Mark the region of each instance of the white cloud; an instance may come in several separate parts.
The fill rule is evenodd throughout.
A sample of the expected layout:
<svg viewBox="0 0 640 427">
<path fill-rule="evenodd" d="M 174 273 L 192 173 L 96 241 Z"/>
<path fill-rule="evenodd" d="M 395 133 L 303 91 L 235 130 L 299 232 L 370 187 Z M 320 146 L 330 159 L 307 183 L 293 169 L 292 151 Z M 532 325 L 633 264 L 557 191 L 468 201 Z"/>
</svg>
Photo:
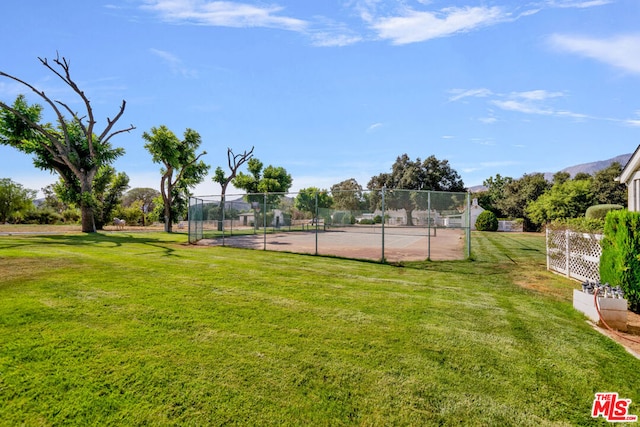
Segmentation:
<svg viewBox="0 0 640 427">
<path fill-rule="evenodd" d="M 575 36 L 556 34 L 549 38 L 551 44 L 556 48 L 563 51 L 569 52 L 602 62 L 629 72 L 640 74 L 640 34 L 625 35 L 621 35 L 605 39 L 601 39 L 583 36 Z"/>
<path fill-rule="evenodd" d="M 380 38 L 391 40 L 393 44 L 399 45 L 424 41 L 436 38 L 448 36 L 461 32 L 465 32 L 506 20 L 510 15 L 498 7 L 466 7 L 462 8 L 453 7 L 442 9 L 439 13 L 413 10 L 407 10 L 400 16 L 379 18 L 370 25 L 376 30 Z"/>
<path fill-rule="evenodd" d="M 635 112 L 636 118 L 624 120 L 624 123 L 630 126 L 636 127 L 640 127 L 640 110 Z"/>
<path fill-rule="evenodd" d="M 314 46 L 323 47 L 339 47 L 351 45 L 362 41 L 362 37 L 357 35 L 349 34 L 337 34 L 329 32 L 317 32 L 312 35 L 313 43 Z"/>
<path fill-rule="evenodd" d="M 578 118 L 583 119 L 588 117 L 585 115 L 564 110 L 557 110 L 548 105 L 546 101 L 565 96 L 563 92 L 556 92 L 544 90 L 533 90 L 531 91 L 513 92 L 506 96 L 496 99 L 490 100 L 491 104 L 508 111 L 513 111 L 528 114 L 543 115 L 565 117 Z"/>
<path fill-rule="evenodd" d="M 367 128 L 367 132 L 372 132 L 382 127 L 383 125 L 383 123 L 374 123 Z"/>
<path fill-rule="evenodd" d="M 561 92 L 552 92 L 544 90 L 531 90 L 533 91 L 516 92 L 512 94 L 513 97 L 518 98 L 522 98 L 526 100 L 535 101 L 541 101 L 552 98 L 561 97 L 565 94 Z"/>
<path fill-rule="evenodd" d="M 180 59 L 176 56 L 168 52 L 162 50 L 151 48 L 150 52 L 155 55 L 162 59 L 171 69 L 172 73 L 181 75 L 184 77 L 192 78 L 197 76 L 197 72 L 189 69 L 185 67 Z"/>
<path fill-rule="evenodd" d="M 517 92 L 513 92 L 506 94 L 495 93 L 488 89 L 473 89 L 469 90 L 459 89 L 455 89 L 448 92 L 455 94 L 450 99 L 450 101 L 457 101 L 469 97 L 486 97 L 488 104 L 499 108 L 502 110 L 516 112 L 524 114 L 549 116 L 561 118 L 569 118 L 578 121 L 583 121 L 588 119 L 597 120 L 606 120 L 616 122 L 626 122 L 624 123 L 635 125 L 635 120 L 623 120 L 600 117 L 596 117 L 563 109 L 554 108 L 553 104 L 554 100 L 560 98 L 565 98 L 567 94 L 561 91 L 552 91 L 539 89 L 535 90 Z M 477 119 L 481 122 L 487 124 L 492 124 L 498 121 L 492 109 L 489 109 L 489 114 L 485 117 Z"/>
<path fill-rule="evenodd" d="M 464 98 L 471 97 L 486 97 L 492 95 L 492 93 L 489 89 L 481 88 L 466 90 L 462 89 L 455 89 L 448 91 L 453 94 L 448 100 L 452 102 L 457 101 Z"/>
<path fill-rule="evenodd" d="M 244 3 L 230 1 L 182 0 L 148 0 L 142 8 L 156 12 L 163 19 L 170 22 L 189 23 L 200 25 L 242 28 L 251 27 L 259 27 L 276 28 L 295 31 L 304 31 L 308 25 L 306 21 L 277 14 L 284 9 L 278 6 L 265 6 L 261 7 Z"/>
<path fill-rule="evenodd" d="M 550 7 L 565 8 L 587 8 L 592 7 L 601 6 L 613 3 L 613 0 L 549 0 L 546 4 Z"/>
</svg>

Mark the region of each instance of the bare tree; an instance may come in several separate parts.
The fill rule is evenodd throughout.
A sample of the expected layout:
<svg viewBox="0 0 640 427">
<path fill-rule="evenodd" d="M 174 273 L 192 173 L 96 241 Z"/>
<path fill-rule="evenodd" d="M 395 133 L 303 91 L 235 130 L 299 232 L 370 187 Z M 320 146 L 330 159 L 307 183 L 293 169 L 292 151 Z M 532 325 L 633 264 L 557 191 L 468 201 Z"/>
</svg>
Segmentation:
<svg viewBox="0 0 640 427">
<path fill-rule="evenodd" d="M 255 146 L 248 151 L 245 150 L 242 154 L 234 154 L 231 148 L 228 148 L 227 156 L 228 158 L 228 164 L 230 175 L 226 176 L 222 168 L 218 166 L 215 171 L 214 177 L 211 179 L 215 182 L 221 185 L 221 189 L 220 220 L 223 220 L 222 213 L 225 208 L 225 197 L 228 186 L 236 176 L 239 169 L 242 165 L 252 158 Z M 218 226 L 219 230 L 223 229 L 220 221 Z"/>
<path fill-rule="evenodd" d="M 81 210 L 83 232 L 96 232 L 94 214 L 95 198 L 93 192 L 94 179 L 101 166 L 108 165 L 125 152 L 122 148 L 113 148 L 109 142 L 113 136 L 136 129 L 133 125 L 123 129 L 113 131 L 113 127 L 125 111 L 126 101 L 123 101 L 114 119 L 107 118 L 107 123 L 101 133 L 95 133 L 96 120 L 89 99 L 72 78 L 70 72 L 70 63 L 66 58 L 57 56 L 51 63 L 45 58 L 38 58 L 43 65 L 63 81 L 80 99 L 87 114 L 81 115 L 70 108 L 68 103 L 52 99 L 41 90 L 21 79 L 10 74 L 0 71 L 0 77 L 6 77 L 26 87 L 39 96 L 55 113 L 57 120 L 57 126 L 41 122 L 42 105 L 29 105 L 23 95 L 19 96 L 12 106 L 0 101 L 0 143 L 12 146 L 23 152 L 34 155 L 34 165 L 42 169 L 57 172 L 63 180 L 71 193 L 75 193 Z"/>
<path fill-rule="evenodd" d="M 234 155 L 232 149 L 228 147 L 228 166 L 231 174 L 227 177 L 221 167 L 217 167 L 213 178 L 213 181 L 220 184 L 222 189 L 221 194 L 224 203 L 224 198 L 228 186 L 236 176 L 239 169 L 243 164 L 252 158 L 254 149 L 256 147 L 252 147 L 250 151 L 245 151 L 241 154 Z"/>
</svg>

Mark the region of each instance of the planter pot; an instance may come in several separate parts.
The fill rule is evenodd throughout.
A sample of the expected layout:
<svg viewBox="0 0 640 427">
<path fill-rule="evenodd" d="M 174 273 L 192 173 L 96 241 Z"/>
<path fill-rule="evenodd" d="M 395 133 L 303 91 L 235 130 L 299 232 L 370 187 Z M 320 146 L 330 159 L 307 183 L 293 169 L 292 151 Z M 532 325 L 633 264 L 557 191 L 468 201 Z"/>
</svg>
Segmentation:
<svg viewBox="0 0 640 427">
<path fill-rule="evenodd" d="M 611 328 L 621 331 L 627 331 L 627 300 L 623 299 L 598 297 L 598 304 L 602 318 Z M 594 295 L 585 293 L 580 290 L 574 289 L 573 296 L 573 305 L 575 309 L 585 314 L 591 320 L 599 325 L 603 326 L 595 306 Z"/>
</svg>

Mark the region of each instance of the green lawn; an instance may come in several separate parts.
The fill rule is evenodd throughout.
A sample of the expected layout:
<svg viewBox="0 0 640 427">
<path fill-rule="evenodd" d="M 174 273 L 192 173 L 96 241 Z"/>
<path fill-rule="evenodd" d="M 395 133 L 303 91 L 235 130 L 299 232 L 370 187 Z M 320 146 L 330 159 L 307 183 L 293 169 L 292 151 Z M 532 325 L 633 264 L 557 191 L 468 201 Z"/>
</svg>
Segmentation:
<svg viewBox="0 0 640 427">
<path fill-rule="evenodd" d="M 271 252 L 185 245 L 186 235 L 124 233 L 0 237 L 0 425 L 496 425 L 607 425 L 589 416 L 595 392 L 611 391 L 633 400 L 629 412 L 640 415 L 640 362 L 617 344 L 593 330 L 571 306 L 571 291 L 577 284 L 545 271 L 544 237 L 540 235 L 473 233 L 474 261 L 412 263 L 399 266 Z"/>
</svg>

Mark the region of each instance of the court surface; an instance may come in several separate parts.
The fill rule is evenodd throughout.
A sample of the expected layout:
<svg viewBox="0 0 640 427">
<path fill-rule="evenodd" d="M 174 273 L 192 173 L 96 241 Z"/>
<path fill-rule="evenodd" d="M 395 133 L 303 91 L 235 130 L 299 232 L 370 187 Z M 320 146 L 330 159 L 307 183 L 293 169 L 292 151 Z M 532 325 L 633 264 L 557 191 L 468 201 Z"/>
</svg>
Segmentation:
<svg viewBox="0 0 640 427">
<path fill-rule="evenodd" d="M 248 235 L 234 235 L 213 239 L 203 239 L 197 243 L 201 245 L 225 246 L 286 252 L 316 254 L 316 246 L 318 255 L 330 255 L 357 259 L 378 260 L 382 259 L 382 229 L 376 228 L 344 227 L 346 228 L 334 228 L 329 231 L 285 232 Z M 461 229 L 431 229 L 431 235 L 427 237 L 427 229 L 415 227 L 386 227 L 384 235 L 384 256 L 387 261 L 394 262 L 400 261 L 439 260 L 456 260 L 465 258 L 465 231 Z"/>
</svg>

